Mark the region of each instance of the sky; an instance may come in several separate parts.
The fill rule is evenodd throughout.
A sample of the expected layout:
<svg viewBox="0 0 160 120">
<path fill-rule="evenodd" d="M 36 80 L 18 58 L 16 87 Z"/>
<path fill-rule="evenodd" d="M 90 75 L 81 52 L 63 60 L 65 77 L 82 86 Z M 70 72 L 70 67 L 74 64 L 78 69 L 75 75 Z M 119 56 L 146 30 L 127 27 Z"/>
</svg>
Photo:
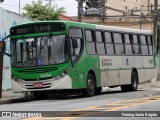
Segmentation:
<svg viewBox="0 0 160 120">
<path fill-rule="evenodd" d="M 76 0 L 52 0 L 52 6 L 57 5 L 58 9 L 60 7 L 64 7 L 66 12 L 66 15 L 71 16 L 76 16 L 77 14 L 77 4 L 78 4 Z M 31 4 L 33 0 L 5 0 L 4 1 L 3 3 L 0 3 L 0 7 L 1 7 L 7 10 L 14 12 L 19 13 L 19 1 L 20 1 L 20 7 L 21 5 L 20 13 L 25 12 L 21 9 L 27 4 Z M 47 4 L 48 2 L 48 0 L 42 0 L 43 2 L 43 4 Z M 39 0 L 35 0 L 33 1 L 37 1 Z"/>
</svg>

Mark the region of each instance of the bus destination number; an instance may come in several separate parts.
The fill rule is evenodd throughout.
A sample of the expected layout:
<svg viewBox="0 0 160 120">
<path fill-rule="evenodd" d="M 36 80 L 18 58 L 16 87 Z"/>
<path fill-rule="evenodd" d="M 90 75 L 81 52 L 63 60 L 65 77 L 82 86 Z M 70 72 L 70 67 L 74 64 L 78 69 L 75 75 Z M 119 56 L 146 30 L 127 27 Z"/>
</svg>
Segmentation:
<svg viewBox="0 0 160 120">
<path fill-rule="evenodd" d="M 41 73 L 40 78 L 44 78 L 51 77 L 51 74 L 42 74 Z"/>
</svg>

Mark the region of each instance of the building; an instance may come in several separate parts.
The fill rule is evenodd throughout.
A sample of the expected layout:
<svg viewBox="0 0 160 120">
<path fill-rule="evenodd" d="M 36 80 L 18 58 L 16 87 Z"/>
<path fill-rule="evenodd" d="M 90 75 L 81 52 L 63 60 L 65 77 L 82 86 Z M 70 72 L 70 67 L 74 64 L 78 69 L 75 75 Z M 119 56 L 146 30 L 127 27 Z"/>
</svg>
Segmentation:
<svg viewBox="0 0 160 120">
<path fill-rule="evenodd" d="M 108 7 L 114 8 L 115 10 L 111 9 L 106 9 L 107 16 L 108 15 L 120 15 L 133 14 L 137 14 L 141 15 L 142 14 L 146 15 L 150 13 L 150 11 L 154 9 L 154 0 L 101 0 L 104 1 L 105 6 Z M 124 11 L 126 13 L 119 12 L 118 13 L 119 9 L 120 11 Z M 159 2 L 160 4 L 160 1 Z M 117 12 L 116 10 L 117 9 Z"/>
<path fill-rule="evenodd" d="M 64 15 L 62 15 L 58 18 L 61 20 L 67 21 L 71 21 L 76 22 L 77 20 L 71 17 Z"/>
<path fill-rule="evenodd" d="M 153 18 L 152 20 L 151 16 L 147 16 L 154 8 L 152 7 L 154 2 L 154 0 L 101 0 L 104 2 L 102 2 L 105 9 L 105 12 L 100 14 L 98 15 L 93 15 L 89 14 L 84 16 L 83 21 L 84 22 L 98 24 L 102 24 L 111 26 L 115 26 L 122 27 L 139 29 L 148 30 L 153 30 Z"/>
</svg>

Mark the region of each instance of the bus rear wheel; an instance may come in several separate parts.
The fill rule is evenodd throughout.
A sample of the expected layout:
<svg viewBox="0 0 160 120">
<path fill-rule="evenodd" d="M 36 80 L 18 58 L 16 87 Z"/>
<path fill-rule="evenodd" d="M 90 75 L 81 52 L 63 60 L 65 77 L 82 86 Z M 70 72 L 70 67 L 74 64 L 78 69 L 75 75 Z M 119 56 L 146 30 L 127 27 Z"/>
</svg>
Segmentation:
<svg viewBox="0 0 160 120">
<path fill-rule="evenodd" d="M 88 74 L 87 81 L 87 87 L 83 92 L 84 95 L 88 97 L 94 96 L 95 94 L 95 87 L 96 89 L 95 85 L 96 87 L 95 83 L 95 79 L 93 75 L 92 74 Z"/>
<path fill-rule="evenodd" d="M 136 91 L 138 87 L 138 76 L 136 72 L 134 71 L 133 70 L 131 77 L 131 84 L 129 85 L 122 85 L 121 87 L 122 91 L 126 92 L 129 91 Z"/>
</svg>

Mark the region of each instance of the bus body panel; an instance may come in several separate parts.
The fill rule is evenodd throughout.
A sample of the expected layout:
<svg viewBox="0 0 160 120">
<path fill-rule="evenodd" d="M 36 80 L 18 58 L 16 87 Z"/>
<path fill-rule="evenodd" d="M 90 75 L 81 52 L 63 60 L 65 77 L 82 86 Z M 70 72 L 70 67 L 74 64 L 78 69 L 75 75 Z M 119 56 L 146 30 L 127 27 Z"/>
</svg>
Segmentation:
<svg viewBox="0 0 160 120">
<path fill-rule="evenodd" d="M 65 77 L 58 80 L 53 80 L 53 79 L 41 81 L 27 81 L 22 83 L 14 82 L 16 81 L 12 80 L 12 86 L 13 92 L 19 92 L 32 91 L 30 92 L 35 91 L 43 91 L 47 90 L 45 91 L 59 90 L 63 90 L 72 89 L 72 80 L 68 75 L 66 76 Z M 34 83 L 43 83 L 43 87 L 41 89 L 32 87 Z"/>
</svg>

